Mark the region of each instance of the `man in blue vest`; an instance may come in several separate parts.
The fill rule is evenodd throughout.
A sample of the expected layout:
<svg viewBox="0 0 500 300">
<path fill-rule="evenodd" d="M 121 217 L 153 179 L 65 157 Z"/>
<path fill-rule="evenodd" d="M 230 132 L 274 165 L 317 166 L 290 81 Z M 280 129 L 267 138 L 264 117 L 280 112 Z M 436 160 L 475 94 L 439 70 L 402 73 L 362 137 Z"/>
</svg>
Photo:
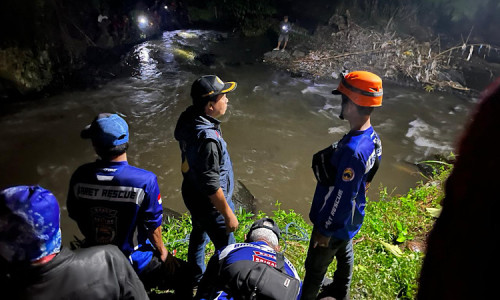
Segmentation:
<svg viewBox="0 0 500 300">
<path fill-rule="evenodd" d="M 192 298 L 191 273 L 188 264 L 176 258 L 167 251 L 162 239 L 162 201 L 156 175 L 149 171 L 129 165 L 127 159 L 127 151 L 129 143 L 129 132 L 127 122 L 117 114 L 101 113 L 81 133 L 82 138 L 91 139 L 94 148 L 100 159 L 80 166 L 72 176 L 68 193 L 67 206 L 69 217 L 75 220 L 85 239 L 85 246 L 112 244 L 117 246 L 129 259 L 146 287 L 174 288 L 177 295 L 185 299 Z"/>
<path fill-rule="evenodd" d="M 284 257 L 280 250 L 279 241 L 281 237 L 280 229 L 272 219 L 264 218 L 254 222 L 246 236 L 245 243 L 232 244 L 216 251 L 210 260 L 197 292 L 195 299 L 203 300 L 250 299 L 266 299 L 295 300 L 300 298 L 300 279 L 295 268 L 289 260 Z"/>
<path fill-rule="evenodd" d="M 225 114 L 228 101 L 226 94 L 236 89 L 236 82 L 224 82 L 216 75 L 204 75 L 193 82 L 191 90 L 192 104 L 179 117 L 174 134 L 180 145 L 182 162 L 181 170 L 183 175 L 182 193 L 185 204 L 191 214 L 193 228 L 190 236 L 188 252 L 188 261 L 195 270 L 195 286 L 205 270 L 205 247 L 208 242 L 208 237 L 214 244 L 216 249 L 226 246 L 235 242 L 233 233 L 238 226 L 238 221 L 234 213 L 234 205 L 231 199 L 234 187 L 233 170 L 226 143 L 223 138 L 219 120 L 217 118 Z"/>
<path fill-rule="evenodd" d="M 340 118 L 349 122 L 350 130 L 342 139 L 319 152 L 313 156 L 313 171 L 318 181 L 310 211 L 309 216 L 314 226 L 305 263 L 306 272 L 303 285 L 302 300 L 317 299 L 317 295 L 328 267 L 335 257 L 337 261 L 337 268 L 334 274 L 333 283 L 324 288 L 318 299 L 349 299 L 349 292 L 352 275 L 354 258 L 352 240 L 361 228 L 365 213 L 366 197 L 365 193 L 378 167 L 382 151 L 380 139 L 371 125 L 370 116 L 375 107 L 381 107 L 383 94 L 382 81 L 379 76 L 370 72 L 362 71 L 355 71 L 347 74 L 343 77 L 338 87 L 331 93 L 341 95 L 342 99 Z"/>
</svg>

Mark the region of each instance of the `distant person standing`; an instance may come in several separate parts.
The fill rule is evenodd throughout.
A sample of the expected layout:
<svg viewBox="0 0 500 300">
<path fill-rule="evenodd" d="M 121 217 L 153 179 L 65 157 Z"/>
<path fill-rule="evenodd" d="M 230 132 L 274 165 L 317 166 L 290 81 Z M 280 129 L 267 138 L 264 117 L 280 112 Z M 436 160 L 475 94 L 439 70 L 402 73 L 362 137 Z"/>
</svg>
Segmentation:
<svg viewBox="0 0 500 300">
<path fill-rule="evenodd" d="M 162 228 L 163 214 L 162 201 L 156 175 L 149 171 L 128 165 L 127 154 L 129 143 L 129 132 L 127 122 L 117 114 L 101 113 L 87 126 L 81 131 L 81 137 L 91 140 L 95 151 L 100 158 L 96 161 L 82 165 L 72 175 L 68 192 L 67 207 L 69 217 L 76 221 L 80 230 L 85 237 L 85 246 L 112 244 L 117 246 L 127 256 L 146 287 L 173 288 L 177 296 L 183 299 L 190 299 L 193 293 L 191 283 L 192 279 L 190 269 L 187 263 L 175 257 L 167 251 L 162 239 Z"/>
<path fill-rule="evenodd" d="M 191 89 L 192 104 L 179 116 L 174 135 L 180 146 L 182 162 L 181 170 L 183 175 L 182 194 L 185 204 L 191 214 L 192 226 L 188 250 L 188 261 L 195 270 L 195 285 L 200 280 L 205 269 L 205 248 L 209 237 L 217 249 L 235 243 L 234 233 L 239 224 L 234 212 L 234 205 L 231 199 L 234 188 L 234 179 L 232 165 L 226 143 L 223 138 L 219 120 L 217 118 L 226 113 L 228 99 L 226 94 L 236 89 L 236 82 L 224 82 L 216 75 L 204 75 L 193 82 Z"/>
<path fill-rule="evenodd" d="M 289 38 L 289 33 L 291 29 L 291 23 L 288 22 L 288 16 L 284 16 L 284 18 L 282 22 L 280 22 L 280 33 L 277 46 L 272 50 L 280 50 L 280 49 L 281 42 L 284 42 L 283 47 L 280 51 L 284 51 L 287 45 Z"/>
<path fill-rule="evenodd" d="M 365 193 L 379 165 L 382 151 L 380 139 L 371 125 L 370 116 L 374 108 L 382 105 L 383 88 L 380 77 L 372 73 L 364 71 L 353 71 L 343 77 L 337 89 L 331 93 L 341 95 L 342 99 L 340 118 L 349 122 L 350 130 L 341 140 L 331 145 L 313 156 L 313 171 L 318 181 L 315 192 L 309 216 L 314 226 L 305 263 L 306 270 L 301 299 L 349 299 L 349 292 L 352 275 L 354 258 L 352 239 L 358 232 L 362 225 L 365 213 L 366 197 Z M 328 267 L 335 257 L 338 261 L 332 284 L 323 287 L 321 294 L 317 296 Z"/>
</svg>

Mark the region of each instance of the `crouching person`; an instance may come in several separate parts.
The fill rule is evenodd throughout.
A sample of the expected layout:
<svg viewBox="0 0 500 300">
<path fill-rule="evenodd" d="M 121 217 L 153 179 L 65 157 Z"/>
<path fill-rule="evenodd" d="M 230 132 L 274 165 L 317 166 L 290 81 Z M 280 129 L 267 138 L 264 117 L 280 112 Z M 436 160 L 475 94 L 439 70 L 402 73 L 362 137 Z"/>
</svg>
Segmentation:
<svg viewBox="0 0 500 300">
<path fill-rule="evenodd" d="M 117 247 L 112 245 L 100 246 L 74 251 L 61 246 L 60 215 L 59 205 L 54 195 L 49 191 L 39 186 L 15 186 L 0 191 L 0 257 L 2 261 L 1 282 L 3 299 L 130 299 L 149 299 L 142 283 L 126 258 Z"/>
<path fill-rule="evenodd" d="M 167 251 L 162 239 L 162 228 L 163 214 L 162 201 L 156 175 L 152 172 L 129 165 L 127 158 L 127 151 L 129 143 L 129 131 L 127 122 L 117 114 L 101 113 L 81 133 L 82 138 L 90 139 L 96 153 L 100 158 L 96 161 L 82 165 L 76 170 L 71 178 L 67 201 L 68 216 L 75 220 L 85 239 L 85 246 L 108 244 L 116 245 L 129 259 L 147 289 L 157 287 L 161 289 L 174 289 L 178 299 L 191 299 L 193 295 L 191 269 L 187 262 L 180 260 Z"/>
<path fill-rule="evenodd" d="M 280 229 L 271 218 L 265 218 L 257 221 L 252 225 L 247 235 L 245 243 L 238 243 L 229 245 L 218 250 L 211 258 L 199 286 L 195 299 L 268 299 L 291 300 L 300 299 L 300 279 L 293 265 L 279 251 Z"/>
</svg>

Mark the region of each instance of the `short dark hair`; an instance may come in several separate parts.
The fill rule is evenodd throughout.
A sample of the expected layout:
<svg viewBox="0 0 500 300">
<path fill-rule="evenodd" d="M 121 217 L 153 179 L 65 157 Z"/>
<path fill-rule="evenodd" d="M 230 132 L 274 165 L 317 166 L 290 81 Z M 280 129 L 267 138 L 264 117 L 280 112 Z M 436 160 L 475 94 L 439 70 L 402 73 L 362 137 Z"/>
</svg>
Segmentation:
<svg viewBox="0 0 500 300">
<path fill-rule="evenodd" d="M 203 98 L 201 97 L 193 98 L 193 106 L 198 110 L 204 111 L 205 107 L 210 101 L 214 102 L 217 101 L 217 96 L 219 95 L 216 95 L 212 96 L 208 96 Z"/>
<path fill-rule="evenodd" d="M 100 156 L 102 160 L 110 160 L 117 156 L 118 156 L 124 153 L 128 150 L 129 144 L 128 142 L 123 144 L 111 147 L 112 148 L 106 147 L 101 147 L 98 145 L 94 144 L 95 152 Z"/>
<path fill-rule="evenodd" d="M 373 112 L 374 108 L 375 107 L 362 106 L 358 105 L 351 100 L 346 95 L 342 94 L 342 100 L 345 101 L 350 101 L 354 104 L 357 109 L 359 114 L 361 115 L 368 116 Z"/>
<path fill-rule="evenodd" d="M 366 116 L 370 116 L 374 109 L 374 107 L 358 106 L 360 105 L 355 104 L 355 105 L 357 108 L 359 114 L 362 115 Z"/>
</svg>

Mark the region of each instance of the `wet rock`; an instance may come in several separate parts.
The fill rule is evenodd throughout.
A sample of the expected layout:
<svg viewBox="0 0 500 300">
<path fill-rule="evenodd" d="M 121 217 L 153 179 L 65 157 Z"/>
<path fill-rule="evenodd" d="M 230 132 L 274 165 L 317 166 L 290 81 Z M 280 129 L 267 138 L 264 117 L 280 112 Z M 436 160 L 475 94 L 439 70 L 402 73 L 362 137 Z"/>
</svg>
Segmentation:
<svg viewBox="0 0 500 300">
<path fill-rule="evenodd" d="M 166 223 L 170 217 L 170 219 L 180 219 L 182 216 L 183 215 L 178 212 L 173 210 L 165 207 L 163 207 L 163 222 Z"/>
<path fill-rule="evenodd" d="M 467 87 L 480 91 L 484 90 L 494 79 L 500 77 L 500 64 L 493 63 L 489 63 L 485 60 L 477 57 L 473 57 L 470 62 L 464 64 L 461 70 L 463 73 L 464 81 Z"/>
<path fill-rule="evenodd" d="M 244 184 L 239 180 L 237 180 L 234 190 L 233 196 L 232 199 L 235 204 L 236 208 L 242 207 L 244 209 L 248 212 L 257 213 L 256 206 L 255 204 L 257 200 L 254 196 Z"/>
<path fill-rule="evenodd" d="M 452 81 L 457 82 L 463 86 L 465 86 L 466 82 L 463 73 L 462 73 L 455 69 L 447 69 L 449 70 L 444 70 L 437 75 L 437 79 L 441 81 Z"/>
<path fill-rule="evenodd" d="M 278 50 L 274 50 L 272 51 L 266 52 L 264 55 L 264 59 L 273 60 L 277 59 L 279 60 L 288 59 L 292 56 L 286 51 Z"/>
<path fill-rule="evenodd" d="M 302 51 L 298 50 L 294 50 L 292 53 L 292 56 L 296 58 L 301 58 L 305 56 L 306 54 Z"/>
</svg>

